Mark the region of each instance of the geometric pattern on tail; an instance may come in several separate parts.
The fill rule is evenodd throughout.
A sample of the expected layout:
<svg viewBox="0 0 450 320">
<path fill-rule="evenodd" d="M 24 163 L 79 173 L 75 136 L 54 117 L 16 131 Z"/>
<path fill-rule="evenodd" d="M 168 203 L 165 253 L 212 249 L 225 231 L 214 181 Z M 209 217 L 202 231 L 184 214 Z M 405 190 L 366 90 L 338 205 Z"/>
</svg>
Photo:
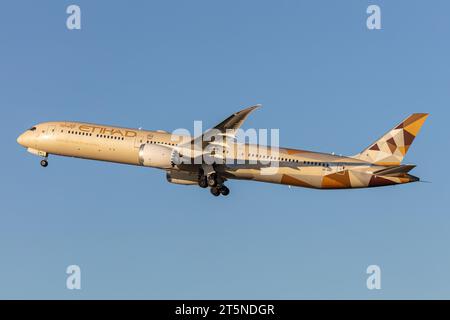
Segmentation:
<svg viewBox="0 0 450 320">
<path fill-rule="evenodd" d="M 388 166 L 393 165 L 400 165 L 403 159 L 420 130 L 428 115 L 427 113 L 414 113 L 407 118 L 394 128 L 387 133 L 382 137 L 359 154 L 353 157 L 361 160 L 380 165 Z"/>
</svg>

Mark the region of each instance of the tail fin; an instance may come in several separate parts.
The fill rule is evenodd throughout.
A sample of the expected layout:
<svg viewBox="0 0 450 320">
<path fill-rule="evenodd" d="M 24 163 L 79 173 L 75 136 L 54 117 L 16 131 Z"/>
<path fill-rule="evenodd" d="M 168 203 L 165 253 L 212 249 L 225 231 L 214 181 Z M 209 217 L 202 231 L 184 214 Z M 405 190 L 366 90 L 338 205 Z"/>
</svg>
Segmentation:
<svg viewBox="0 0 450 320">
<path fill-rule="evenodd" d="M 414 113 L 407 118 L 397 126 L 387 133 L 381 138 L 353 158 L 376 164 L 389 166 L 390 165 L 399 165 L 402 161 L 413 141 L 419 132 L 428 115 L 427 113 Z"/>
</svg>

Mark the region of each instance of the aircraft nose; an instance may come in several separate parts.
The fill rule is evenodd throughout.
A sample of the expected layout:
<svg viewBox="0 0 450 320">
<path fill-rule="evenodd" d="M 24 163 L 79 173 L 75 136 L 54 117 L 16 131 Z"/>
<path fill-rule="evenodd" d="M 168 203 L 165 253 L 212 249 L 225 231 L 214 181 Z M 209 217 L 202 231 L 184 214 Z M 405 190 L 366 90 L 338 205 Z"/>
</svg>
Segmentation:
<svg viewBox="0 0 450 320">
<path fill-rule="evenodd" d="M 23 146 L 25 146 L 25 135 L 23 132 L 17 139 L 17 143 Z"/>
</svg>

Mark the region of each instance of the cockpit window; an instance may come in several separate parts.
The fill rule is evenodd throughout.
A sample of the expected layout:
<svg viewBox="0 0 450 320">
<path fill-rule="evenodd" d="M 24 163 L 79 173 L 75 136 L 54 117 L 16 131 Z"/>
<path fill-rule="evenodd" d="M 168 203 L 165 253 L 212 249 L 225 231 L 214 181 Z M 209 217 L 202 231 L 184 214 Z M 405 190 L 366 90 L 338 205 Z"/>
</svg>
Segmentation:
<svg viewBox="0 0 450 320">
<path fill-rule="evenodd" d="M 36 127 L 33 127 L 28 130 L 32 131 L 35 131 L 36 129 Z"/>
</svg>

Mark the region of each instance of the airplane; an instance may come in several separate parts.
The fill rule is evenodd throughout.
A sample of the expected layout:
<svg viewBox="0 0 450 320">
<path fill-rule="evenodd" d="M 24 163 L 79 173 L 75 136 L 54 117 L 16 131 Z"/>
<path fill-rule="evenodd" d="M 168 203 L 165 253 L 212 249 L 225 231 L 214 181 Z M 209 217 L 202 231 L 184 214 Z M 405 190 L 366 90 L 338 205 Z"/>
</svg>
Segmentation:
<svg viewBox="0 0 450 320">
<path fill-rule="evenodd" d="M 237 142 L 236 135 L 247 118 L 259 105 L 255 105 L 235 113 L 211 129 L 196 137 L 173 134 L 161 130 L 151 131 L 102 125 L 80 122 L 50 122 L 40 123 L 23 132 L 17 139 L 18 143 L 24 147 L 32 154 L 42 157 L 41 166 L 47 168 L 49 155 L 56 155 L 150 167 L 166 170 L 166 180 L 174 184 L 195 185 L 209 189 L 213 196 L 226 196 L 231 192 L 225 184 L 227 180 L 248 180 L 319 189 L 342 189 L 376 187 L 409 183 L 420 181 L 418 177 L 408 174 L 416 165 L 401 163 L 427 117 L 428 113 L 414 113 L 358 154 L 351 156 L 346 156 L 286 148 L 276 148 L 255 144 Z M 213 131 L 227 142 L 212 138 L 208 141 L 204 138 Z"/>
</svg>

